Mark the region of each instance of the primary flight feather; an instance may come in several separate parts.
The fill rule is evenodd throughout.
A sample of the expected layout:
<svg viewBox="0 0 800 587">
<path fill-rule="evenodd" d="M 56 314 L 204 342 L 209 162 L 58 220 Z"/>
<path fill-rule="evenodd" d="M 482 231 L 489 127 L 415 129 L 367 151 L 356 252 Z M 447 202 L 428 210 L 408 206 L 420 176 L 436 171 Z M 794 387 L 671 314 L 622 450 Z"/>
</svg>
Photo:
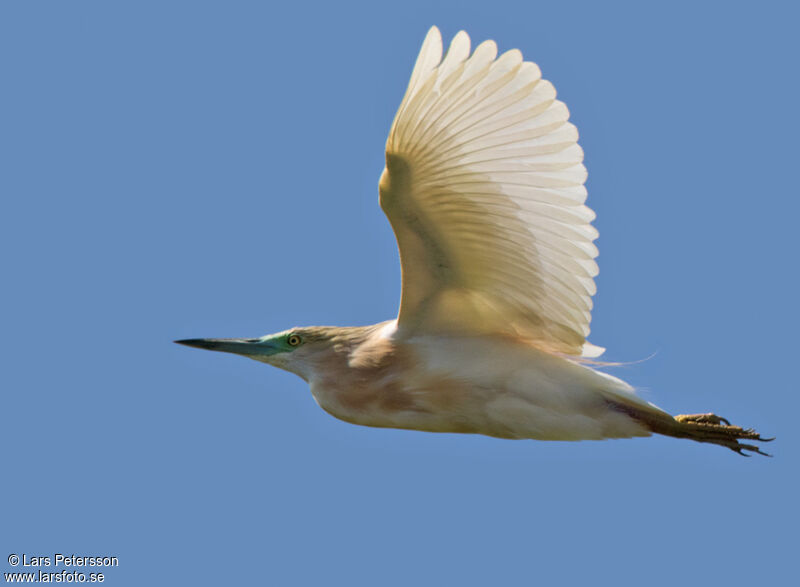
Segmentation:
<svg viewBox="0 0 800 587">
<path fill-rule="evenodd" d="M 379 183 L 380 203 L 393 228 L 399 246 L 402 274 L 401 303 L 397 319 L 366 327 L 307 327 L 251 339 L 188 339 L 180 344 L 244 355 L 295 373 L 309 382 L 313 396 L 322 408 L 342 420 L 362 425 L 546 440 L 575 440 L 646 436 L 656 433 L 718 444 L 739 451 L 763 452 L 749 441 L 764 440 L 756 432 L 733 426 L 713 413 L 674 417 L 638 397 L 626 382 L 591 368 L 587 360 L 604 352 L 587 341 L 597 271 L 593 213 L 584 203 L 586 173 L 576 127 L 568 121 L 569 112 L 534 63 L 524 61 L 519 50 L 498 54 L 494 41 L 486 41 L 471 52 L 469 36 L 463 31 L 455 35 L 444 58 L 440 31 L 434 26 L 427 34 L 387 140 L 386 165 Z"/>
</svg>

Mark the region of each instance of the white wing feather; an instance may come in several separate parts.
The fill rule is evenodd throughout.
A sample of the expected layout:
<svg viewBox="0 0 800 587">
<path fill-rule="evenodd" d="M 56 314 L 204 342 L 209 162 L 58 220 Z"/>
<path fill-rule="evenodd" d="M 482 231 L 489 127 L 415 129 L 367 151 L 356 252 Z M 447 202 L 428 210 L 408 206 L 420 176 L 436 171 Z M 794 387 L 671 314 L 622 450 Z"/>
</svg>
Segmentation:
<svg viewBox="0 0 800 587">
<path fill-rule="evenodd" d="M 576 129 L 568 120 L 569 112 L 535 64 L 523 61 L 520 51 L 512 50 L 498 57 L 495 42 L 482 42 L 470 56 L 470 39 L 463 30 L 455 36 L 443 61 L 441 34 L 434 26 L 425 38 L 406 93 L 391 128 L 386 148 L 387 165 L 380 183 L 381 204 L 395 231 L 400 251 L 403 279 L 398 325 L 399 333 L 494 333 L 525 338 L 548 352 L 597 357 L 603 350 L 587 343 L 596 275 L 594 213 L 584 205 L 586 172 Z"/>
</svg>

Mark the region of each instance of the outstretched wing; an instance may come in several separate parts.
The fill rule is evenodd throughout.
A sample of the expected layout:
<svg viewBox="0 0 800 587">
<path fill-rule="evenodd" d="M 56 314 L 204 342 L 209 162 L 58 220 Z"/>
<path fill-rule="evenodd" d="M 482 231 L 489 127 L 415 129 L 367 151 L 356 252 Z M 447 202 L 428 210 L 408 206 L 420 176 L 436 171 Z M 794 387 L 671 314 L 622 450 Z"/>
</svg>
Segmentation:
<svg viewBox="0 0 800 587">
<path fill-rule="evenodd" d="M 505 334 L 524 338 L 546 351 L 573 355 L 596 356 L 603 350 L 587 343 L 597 268 L 593 212 L 584 205 L 586 172 L 575 126 L 568 122 L 568 109 L 556 97 L 554 86 L 541 78 L 539 68 L 513 49 L 498 57 L 496 45 L 490 40 L 479 45 L 470 57 L 470 40 L 463 30 L 455 36 L 443 61 L 441 34 L 434 26 L 425 38 L 406 93 L 394 121 L 386 144 L 386 167 L 380 181 L 380 201 L 398 240 L 402 271 L 402 291 L 398 322 L 401 333 Z"/>
</svg>

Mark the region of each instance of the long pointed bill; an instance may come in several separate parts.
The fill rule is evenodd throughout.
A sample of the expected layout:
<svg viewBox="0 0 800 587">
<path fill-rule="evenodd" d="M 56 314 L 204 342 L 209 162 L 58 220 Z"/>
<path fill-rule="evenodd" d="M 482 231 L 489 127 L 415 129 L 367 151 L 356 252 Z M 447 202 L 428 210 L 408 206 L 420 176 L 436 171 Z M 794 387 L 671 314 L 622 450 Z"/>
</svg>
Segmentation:
<svg viewBox="0 0 800 587">
<path fill-rule="evenodd" d="M 273 341 L 258 339 L 241 339 L 233 338 L 227 339 L 202 338 L 198 339 L 187 339 L 173 341 L 179 344 L 192 347 L 242 355 L 255 358 L 272 355 L 282 351 Z"/>
</svg>

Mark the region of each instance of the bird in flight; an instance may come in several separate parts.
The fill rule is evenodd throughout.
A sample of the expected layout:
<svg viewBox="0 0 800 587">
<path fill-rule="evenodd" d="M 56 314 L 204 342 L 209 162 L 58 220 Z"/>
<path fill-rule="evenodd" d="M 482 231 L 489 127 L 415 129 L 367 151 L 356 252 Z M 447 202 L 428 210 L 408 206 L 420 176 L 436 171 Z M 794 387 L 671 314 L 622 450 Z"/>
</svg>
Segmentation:
<svg viewBox="0 0 800 587">
<path fill-rule="evenodd" d="M 517 49 L 498 55 L 496 43 L 487 40 L 471 51 L 469 36 L 462 30 L 454 37 L 444 58 L 441 34 L 435 26 L 427 34 L 386 142 L 386 165 L 379 182 L 380 204 L 393 228 L 399 248 L 402 274 L 401 298 L 398 318 L 374 325 L 350 327 L 299 327 L 257 338 L 179 340 L 182 345 L 243 355 L 296 374 L 308 382 L 315 401 L 334 417 L 355 424 L 436 432 L 471 433 L 511 439 L 573 440 L 639 437 L 658 434 L 725 446 L 745 456 L 748 451 L 766 455 L 752 442 L 769 440 L 711 413 L 673 416 L 641 398 L 626 382 L 593 368 L 604 349 L 587 342 L 597 268 L 593 211 L 584 205 L 586 172 L 576 127 L 568 121 L 568 109 L 534 63 L 525 61 Z"/>
</svg>

